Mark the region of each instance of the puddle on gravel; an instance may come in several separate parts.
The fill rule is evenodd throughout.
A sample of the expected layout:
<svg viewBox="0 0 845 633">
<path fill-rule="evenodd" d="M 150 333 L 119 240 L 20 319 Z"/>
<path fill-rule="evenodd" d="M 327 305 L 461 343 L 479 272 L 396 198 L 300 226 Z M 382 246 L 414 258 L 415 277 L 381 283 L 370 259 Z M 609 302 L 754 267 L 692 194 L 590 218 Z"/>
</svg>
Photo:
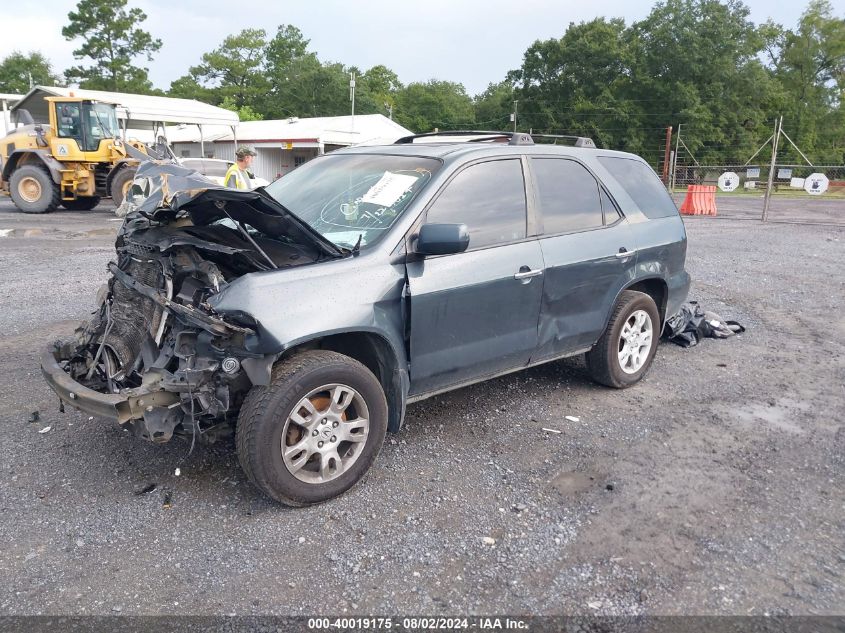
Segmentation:
<svg viewBox="0 0 845 633">
<path fill-rule="evenodd" d="M 564 495 L 571 496 L 592 489 L 597 489 L 605 487 L 605 476 L 597 473 L 574 471 L 561 471 L 553 477 L 550 483 L 557 491 Z"/>
<path fill-rule="evenodd" d="M 767 424 L 775 429 L 799 435 L 805 434 L 805 430 L 801 424 L 798 414 L 806 411 L 810 408 L 809 404 L 786 398 L 782 398 L 774 402 L 753 402 L 739 408 L 727 410 L 728 414 L 747 425 L 758 426 L 762 423 Z"/>
</svg>

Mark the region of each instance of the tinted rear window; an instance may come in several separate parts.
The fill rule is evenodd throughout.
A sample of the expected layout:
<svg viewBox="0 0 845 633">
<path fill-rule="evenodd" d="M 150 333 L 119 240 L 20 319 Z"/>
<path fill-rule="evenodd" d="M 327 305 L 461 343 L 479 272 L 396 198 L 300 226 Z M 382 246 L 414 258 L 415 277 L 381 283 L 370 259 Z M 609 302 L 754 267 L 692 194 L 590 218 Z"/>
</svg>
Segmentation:
<svg viewBox="0 0 845 633">
<path fill-rule="evenodd" d="M 651 218 L 669 217 L 678 214 L 677 208 L 660 180 L 652 169 L 646 164 L 637 160 L 615 157 L 597 157 L 599 161 L 622 186 L 646 217 Z"/>
</svg>

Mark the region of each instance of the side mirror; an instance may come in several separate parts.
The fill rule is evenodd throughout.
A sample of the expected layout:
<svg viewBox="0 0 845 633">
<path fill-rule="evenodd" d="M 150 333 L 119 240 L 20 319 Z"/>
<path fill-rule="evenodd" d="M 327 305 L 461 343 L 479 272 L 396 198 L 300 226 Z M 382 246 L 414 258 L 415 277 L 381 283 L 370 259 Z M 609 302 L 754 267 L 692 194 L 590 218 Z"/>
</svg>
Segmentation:
<svg viewBox="0 0 845 633">
<path fill-rule="evenodd" d="M 468 229 L 465 224 L 432 224 L 423 224 L 419 232 L 415 252 L 424 255 L 438 255 L 451 254 L 463 252 L 468 248 L 470 239 Z"/>
</svg>

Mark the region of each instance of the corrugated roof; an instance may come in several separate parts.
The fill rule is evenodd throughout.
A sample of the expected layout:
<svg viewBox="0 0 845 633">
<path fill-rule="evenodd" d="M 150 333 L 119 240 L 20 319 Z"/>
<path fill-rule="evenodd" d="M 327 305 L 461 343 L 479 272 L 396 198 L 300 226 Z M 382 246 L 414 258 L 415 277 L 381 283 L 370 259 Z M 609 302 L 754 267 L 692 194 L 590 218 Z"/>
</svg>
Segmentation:
<svg viewBox="0 0 845 633">
<path fill-rule="evenodd" d="M 392 143 L 396 139 L 414 133 L 381 114 L 367 114 L 353 117 L 349 116 L 305 118 L 298 118 L 241 122 L 237 129 L 237 139 L 246 143 L 263 141 L 270 142 L 286 142 L 298 140 L 302 141 L 309 140 L 326 144 L 349 145 L 378 142 Z M 200 131 L 194 127 L 187 126 L 182 129 L 168 127 L 167 136 L 171 143 L 188 142 L 200 142 Z M 205 141 L 233 141 L 232 130 L 223 126 L 203 126 L 203 137 Z"/>
<path fill-rule="evenodd" d="M 239 118 L 235 112 L 194 100 L 157 96 L 143 95 L 51 86 L 36 86 L 14 106 L 12 110 L 27 109 L 36 121 L 47 121 L 47 108 L 43 96 L 71 96 L 119 104 L 118 118 L 128 120 L 128 126 L 137 129 L 149 128 L 156 122 L 175 124 L 179 123 L 228 126 L 239 124 Z"/>
</svg>

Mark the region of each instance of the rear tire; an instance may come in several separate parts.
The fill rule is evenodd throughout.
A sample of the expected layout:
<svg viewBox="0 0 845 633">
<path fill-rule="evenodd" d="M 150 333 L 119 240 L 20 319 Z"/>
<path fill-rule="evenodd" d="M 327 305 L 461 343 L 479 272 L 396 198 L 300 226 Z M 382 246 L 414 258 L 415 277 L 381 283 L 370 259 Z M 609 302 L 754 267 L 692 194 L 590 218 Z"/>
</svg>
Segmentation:
<svg viewBox="0 0 845 633">
<path fill-rule="evenodd" d="M 273 370 L 270 385 L 253 387 L 245 399 L 238 418 L 236 439 L 239 461 L 250 481 L 267 496 L 290 506 L 307 506 L 325 501 L 344 493 L 363 478 L 378 454 L 386 435 L 388 410 L 385 395 L 378 380 L 366 367 L 352 358 L 331 351 L 313 350 L 298 354 L 276 365 Z"/>
<path fill-rule="evenodd" d="M 65 209 L 75 211 L 85 211 L 94 209 L 100 202 L 101 198 L 97 196 L 81 196 L 73 200 L 64 200 L 60 203 Z"/>
<path fill-rule="evenodd" d="M 136 172 L 135 167 L 123 167 L 112 179 L 110 187 L 110 192 L 113 202 L 116 207 L 121 205 L 129 188 L 130 188 Z"/>
<path fill-rule="evenodd" d="M 656 351 L 661 329 L 661 324 L 658 309 L 653 299 L 645 293 L 627 290 L 621 293 L 613 310 L 605 331 L 595 345 L 585 356 L 587 369 L 592 379 L 601 384 L 615 388 L 627 388 L 639 382 L 651 366 Z"/>
<path fill-rule="evenodd" d="M 18 168 L 12 173 L 9 183 L 11 196 L 14 203 L 21 212 L 34 214 L 47 213 L 55 210 L 60 202 L 60 190 L 46 169 L 35 165 L 25 165 Z"/>
</svg>

